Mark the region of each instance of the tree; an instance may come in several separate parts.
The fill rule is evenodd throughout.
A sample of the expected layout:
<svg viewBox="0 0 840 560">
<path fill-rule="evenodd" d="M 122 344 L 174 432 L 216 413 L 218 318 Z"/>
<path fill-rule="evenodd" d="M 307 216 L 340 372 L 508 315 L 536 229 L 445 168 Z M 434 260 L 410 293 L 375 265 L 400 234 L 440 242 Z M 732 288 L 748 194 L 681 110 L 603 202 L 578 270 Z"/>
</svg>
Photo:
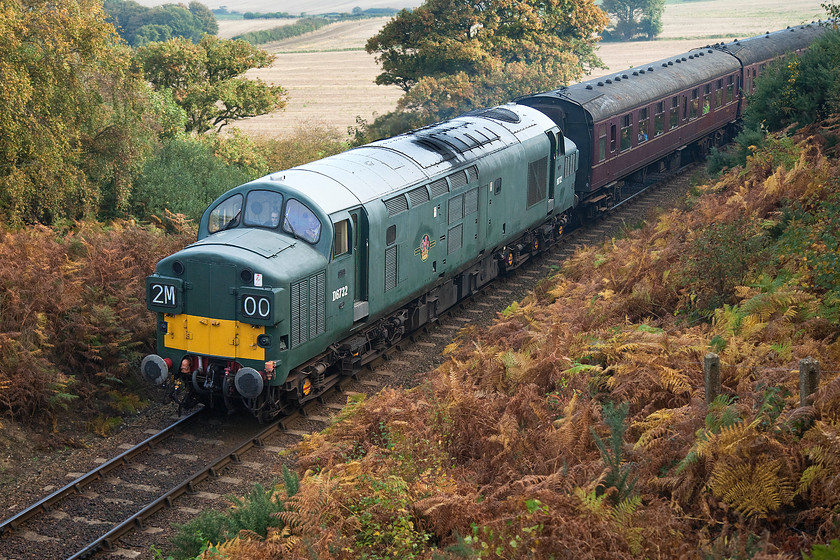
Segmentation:
<svg viewBox="0 0 840 560">
<path fill-rule="evenodd" d="M 157 91 L 171 90 L 175 101 L 187 114 L 186 130 L 202 133 L 214 128 L 218 131 L 234 120 L 264 114 L 283 107 L 285 103 L 286 92 L 281 86 L 271 86 L 258 79 L 247 79 L 240 76 L 251 68 L 263 68 L 270 65 L 275 57 L 241 40 L 224 40 L 206 34 L 197 45 L 186 39 L 172 39 L 166 42 L 149 44 L 137 49 L 136 58 L 146 77 Z"/>
<path fill-rule="evenodd" d="M 152 126 L 147 112 L 149 89 L 142 76 L 131 71 L 129 49 L 120 44 L 112 26 L 105 21 L 100 0 L 64 0 L 59 3 L 43 0 L 10 0 L 3 3 L 0 12 L 0 72 L 3 86 L 0 90 L 0 210 L 6 223 L 51 223 L 57 219 L 76 219 L 104 211 L 108 213 L 127 207 L 133 172 L 137 170 L 153 142 Z"/>
<path fill-rule="evenodd" d="M 662 14 L 664 10 L 664 0 L 603 0 L 601 6 L 615 21 L 611 34 L 616 37 L 625 40 L 630 40 L 637 36 L 642 35 L 648 39 L 652 39 L 662 31 Z"/>
<path fill-rule="evenodd" d="M 578 79 L 588 70 L 602 64 L 593 51 L 598 34 L 608 23 L 606 16 L 591 0 L 428 0 L 414 11 L 403 10 L 366 44 L 367 52 L 376 54 L 383 71 L 376 79 L 377 84 L 396 84 L 407 93 L 400 101 L 400 109 L 422 112 L 429 120 L 443 118 L 479 105 L 492 105 L 529 92 L 557 87 Z"/>
<path fill-rule="evenodd" d="M 144 7 L 132 0 L 105 0 L 103 5 L 109 20 L 115 27 L 122 38 L 131 46 L 139 46 L 155 41 L 165 41 L 174 37 L 183 37 L 197 43 L 204 34 L 217 34 L 218 24 L 212 12 L 205 5 L 198 2 L 191 2 L 188 8 L 183 5 L 167 4 L 151 8 Z"/>
</svg>

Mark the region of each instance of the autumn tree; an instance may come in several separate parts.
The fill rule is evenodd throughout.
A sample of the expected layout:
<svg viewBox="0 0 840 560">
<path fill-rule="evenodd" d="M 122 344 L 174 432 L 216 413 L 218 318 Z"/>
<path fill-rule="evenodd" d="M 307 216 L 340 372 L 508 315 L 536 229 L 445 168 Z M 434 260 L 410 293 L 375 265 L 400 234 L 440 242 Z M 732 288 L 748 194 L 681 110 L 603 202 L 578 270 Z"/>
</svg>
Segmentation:
<svg viewBox="0 0 840 560">
<path fill-rule="evenodd" d="M 188 7 L 181 4 L 167 4 L 150 8 L 143 6 L 132 0 L 104 0 L 104 8 L 109 21 L 113 24 L 122 38 L 130 45 L 135 47 L 157 41 L 165 41 L 175 37 L 182 37 L 197 43 L 204 34 L 217 34 L 218 24 L 215 17 L 206 5 L 196 2 L 190 2 Z"/>
<path fill-rule="evenodd" d="M 187 114 L 186 130 L 202 133 L 214 128 L 218 131 L 234 120 L 265 114 L 283 107 L 285 103 L 286 92 L 281 86 L 271 86 L 258 79 L 245 78 L 241 75 L 250 69 L 268 67 L 275 57 L 241 40 L 225 40 L 206 34 L 197 44 L 185 39 L 172 39 L 166 42 L 152 43 L 138 49 L 136 58 L 146 77 L 157 91 L 171 91 L 176 102 Z"/>
<path fill-rule="evenodd" d="M 57 219 L 73 219 L 126 208 L 133 172 L 138 169 L 153 140 L 153 123 L 147 111 L 149 90 L 142 76 L 131 71 L 131 54 L 105 19 L 100 0 L 64 0 L 58 3 L 44 0 L 10 0 L 2 3 L 0 10 L 0 72 L 3 86 L 0 93 L 0 211 L 6 223 L 50 223 Z"/>
<path fill-rule="evenodd" d="M 616 39 L 629 40 L 640 36 L 649 39 L 654 39 L 662 30 L 662 14 L 664 10 L 664 0 L 603 0 L 601 6 L 611 17 L 615 23 L 609 33 Z"/>
<path fill-rule="evenodd" d="M 505 102 L 518 95 L 558 87 L 578 79 L 593 67 L 602 65 L 594 51 L 597 35 L 608 23 L 606 16 L 591 0 L 429 0 L 413 11 L 403 10 L 366 44 L 367 53 L 376 54 L 383 71 L 376 79 L 377 84 L 398 85 L 406 92 L 398 105 L 401 110 L 418 112 L 429 120 L 447 118 L 465 110 Z"/>
</svg>

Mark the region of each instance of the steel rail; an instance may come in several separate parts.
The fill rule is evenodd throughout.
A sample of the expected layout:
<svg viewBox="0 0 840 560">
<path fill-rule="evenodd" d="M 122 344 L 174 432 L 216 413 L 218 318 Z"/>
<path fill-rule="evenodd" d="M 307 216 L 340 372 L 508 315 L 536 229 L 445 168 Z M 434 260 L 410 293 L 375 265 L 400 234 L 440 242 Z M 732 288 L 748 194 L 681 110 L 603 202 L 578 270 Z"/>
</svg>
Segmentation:
<svg viewBox="0 0 840 560">
<path fill-rule="evenodd" d="M 88 558 L 100 550 L 113 550 L 115 543 L 123 536 L 134 528 L 143 528 L 146 520 L 163 508 L 172 506 L 174 500 L 186 493 L 193 493 L 195 485 L 211 477 L 219 476 L 222 469 L 232 463 L 239 463 L 241 455 L 255 447 L 263 447 L 263 440 L 268 436 L 286 429 L 284 423 L 301 415 L 301 411 L 296 411 L 288 416 L 276 421 L 243 444 L 233 450 L 222 455 L 150 503 L 141 510 L 115 526 L 105 534 L 99 537 L 71 556 L 66 557 L 70 560 Z"/>
<path fill-rule="evenodd" d="M 203 410 L 203 406 L 180 419 L 161 431 L 112 459 L 95 468 L 15 515 L 0 523 L 0 535 L 3 535 L 6 531 L 15 530 L 22 524 L 36 515 L 49 511 L 54 505 L 70 495 L 81 493 L 83 488 L 116 468 L 126 465 L 130 460 L 138 455 L 151 449 L 157 444 L 173 435 L 176 429 L 192 421 Z"/>
</svg>

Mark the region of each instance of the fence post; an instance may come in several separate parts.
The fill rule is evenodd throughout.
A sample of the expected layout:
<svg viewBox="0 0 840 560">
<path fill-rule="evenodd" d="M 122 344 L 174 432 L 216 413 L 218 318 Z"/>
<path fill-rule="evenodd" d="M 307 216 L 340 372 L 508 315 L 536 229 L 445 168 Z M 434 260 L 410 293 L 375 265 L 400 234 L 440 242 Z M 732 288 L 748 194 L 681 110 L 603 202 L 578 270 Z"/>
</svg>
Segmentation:
<svg viewBox="0 0 840 560">
<path fill-rule="evenodd" d="M 817 389 L 819 381 L 820 366 L 818 361 L 810 357 L 800 360 L 800 380 L 799 384 L 800 392 L 800 406 L 803 407 L 809 405 L 810 397 Z"/>
<path fill-rule="evenodd" d="M 719 395 L 721 390 L 720 371 L 720 360 L 719 356 L 713 353 L 707 353 L 704 358 L 705 399 L 707 406 L 711 404 L 714 399 Z"/>
</svg>

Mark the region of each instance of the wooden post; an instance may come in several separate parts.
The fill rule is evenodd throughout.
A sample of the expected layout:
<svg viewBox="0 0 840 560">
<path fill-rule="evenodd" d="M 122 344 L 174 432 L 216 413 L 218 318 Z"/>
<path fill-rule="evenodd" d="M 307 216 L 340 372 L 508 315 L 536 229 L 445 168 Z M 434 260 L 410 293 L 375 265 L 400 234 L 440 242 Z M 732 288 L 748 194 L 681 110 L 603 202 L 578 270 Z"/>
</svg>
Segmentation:
<svg viewBox="0 0 840 560">
<path fill-rule="evenodd" d="M 810 396 L 816 391 L 819 381 L 820 366 L 818 361 L 810 357 L 800 360 L 800 407 L 808 406 L 811 402 Z"/>
<path fill-rule="evenodd" d="M 704 359 L 705 398 L 707 406 L 711 404 L 714 399 L 719 395 L 721 390 L 720 371 L 720 360 L 719 356 L 713 353 L 707 353 Z"/>
</svg>

